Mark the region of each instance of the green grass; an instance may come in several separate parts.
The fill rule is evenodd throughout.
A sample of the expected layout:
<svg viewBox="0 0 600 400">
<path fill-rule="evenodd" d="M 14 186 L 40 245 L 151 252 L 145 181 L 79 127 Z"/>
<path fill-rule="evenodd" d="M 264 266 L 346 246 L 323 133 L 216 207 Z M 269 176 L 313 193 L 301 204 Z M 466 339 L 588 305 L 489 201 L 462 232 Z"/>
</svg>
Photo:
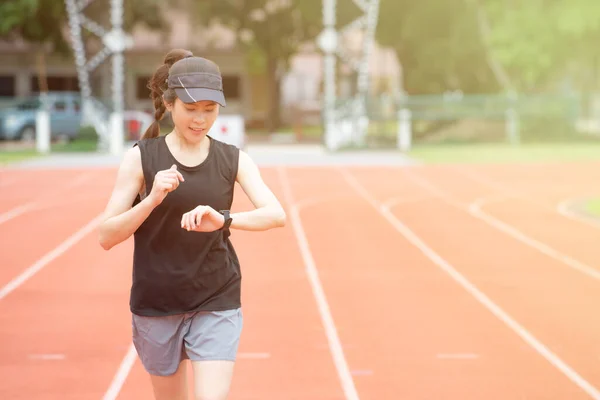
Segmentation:
<svg viewBox="0 0 600 400">
<path fill-rule="evenodd" d="M 584 206 L 584 208 L 586 212 L 591 214 L 596 217 L 600 217 L 600 198 L 594 198 L 596 199 L 591 199 L 586 202 Z"/>
<path fill-rule="evenodd" d="M 12 163 L 23 161 L 32 158 L 40 156 L 35 150 L 12 150 L 10 151 L 0 151 L 0 167 L 8 165 Z"/>
<path fill-rule="evenodd" d="M 80 139 L 67 143 L 53 143 L 51 146 L 51 153 L 94 152 L 97 148 L 97 141 L 94 139 Z M 29 149 L 7 150 L 0 150 L 0 166 L 4 166 L 37 157 L 44 157 L 44 155 L 39 153 L 33 148 L 27 148 Z"/>
<path fill-rule="evenodd" d="M 507 163 L 516 162 L 520 163 L 541 162 L 566 162 L 589 161 L 600 161 L 600 143 L 560 143 L 526 144 L 515 146 L 507 144 L 461 144 L 453 145 L 449 144 L 437 145 L 415 145 L 408 154 L 411 158 L 427 163 Z"/>
<path fill-rule="evenodd" d="M 58 152 L 64 153 L 65 152 L 91 152 L 97 150 L 97 140 L 93 139 L 79 139 L 68 143 L 56 143 L 52 144 L 51 148 L 51 152 L 57 153 Z"/>
</svg>

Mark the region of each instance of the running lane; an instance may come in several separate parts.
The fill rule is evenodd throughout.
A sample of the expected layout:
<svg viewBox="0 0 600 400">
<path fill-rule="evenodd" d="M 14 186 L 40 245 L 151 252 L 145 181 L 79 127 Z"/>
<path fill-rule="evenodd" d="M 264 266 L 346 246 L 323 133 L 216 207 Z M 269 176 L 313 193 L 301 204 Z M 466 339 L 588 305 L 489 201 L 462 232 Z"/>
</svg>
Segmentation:
<svg viewBox="0 0 600 400">
<path fill-rule="evenodd" d="M 264 232 L 232 231 L 232 239 L 241 263 L 243 278 L 242 300 L 243 304 L 244 326 L 230 396 L 231 400 L 277 400 L 281 399 L 324 400 L 340 400 L 344 399 L 312 290 L 309 284 L 300 252 L 289 217 L 286 227 Z M 121 400 L 151 398 L 150 381 L 140 362 L 137 359 L 118 397 Z M 273 168 L 262 169 L 264 179 L 280 200 L 287 207 L 277 171 Z M 237 185 L 233 212 L 253 209 L 241 188 Z"/>
<path fill-rule="evenodd" d="M 300 212 L 348 363 L 361 399 L 409 398 L 414 399 L 505 399 L 510 398 L 585 399 L 585 394 L 523 341 L 405 238 L 345 181 L 341 173 L 333 169 L 290 170 L 288 174 L 298 200 L 306 205 Z M 349 171 L 376 200 L 389 201 L 394 211 L 407 210 L 412 226 L 426 243 L 438 243 L 442 236 L 435 228 L 440 224 L 455 228 L 451 234 L 455 236 L 465 218 L 451 213 L 429 194 L 417 190 L 394 170 L 366 168 Z M 494 245 L 484 237 L 469 237 L 474 247 Z M 455 248 L 451 254 L 454 259 L 461 254 Z M 490 260 L 496 256 L 492 253 L 487 253 Z"/>
</svg>

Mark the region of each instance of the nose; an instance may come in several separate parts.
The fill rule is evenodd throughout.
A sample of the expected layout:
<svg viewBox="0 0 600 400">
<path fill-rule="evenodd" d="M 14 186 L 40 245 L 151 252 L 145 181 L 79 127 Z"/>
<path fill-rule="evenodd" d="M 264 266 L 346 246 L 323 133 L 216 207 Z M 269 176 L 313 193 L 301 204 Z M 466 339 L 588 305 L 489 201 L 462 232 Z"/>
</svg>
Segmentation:
<svg viewBox="0 0 600 400">
<path fill-rule="evenodd" d="M 203 124 L 206 120 L 205 116 L 203 112 L 198 112 L 200 113 L 195 114 L 193 119 L 194 123 Z"/>
</svg>

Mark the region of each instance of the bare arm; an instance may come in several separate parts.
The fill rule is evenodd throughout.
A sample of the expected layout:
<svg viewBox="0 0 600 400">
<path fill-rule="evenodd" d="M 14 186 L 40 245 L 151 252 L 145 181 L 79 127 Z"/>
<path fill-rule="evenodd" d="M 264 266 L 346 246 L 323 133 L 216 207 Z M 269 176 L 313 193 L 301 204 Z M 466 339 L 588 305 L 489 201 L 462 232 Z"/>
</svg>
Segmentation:
<svg viewBox="0 0 600 400">
<path fill-rule="evenodd" d="M 286 213 L 278 200 L 263 180 L 259 170 L 257 166 L 251 158 L 244 152 L 240 151 L 237 181 L 240 185 L 256 209 L 251 211 L 235 213 L 231 214 L 232 220 L 231 228 L 243 230 L 256 231 L 261 231 L 284 226 L 286 221 Z"/>
<path fill-rule="evenodd" d="M 141 163 L 141 155 L 138 147 L 134 147 L 126 153 L 119 169 L 114 188 L 104 213 L 104 219 L 99 228 L 99 242 L 104 249 L 108 250 L 129 238 L 148 216 L 156 206 L 152 202 L 150 197 L 147 197 L 133 208 L 131 206 L 137 195 L 141 190 L 144 185 L 144 180 Z"/>
</svg>

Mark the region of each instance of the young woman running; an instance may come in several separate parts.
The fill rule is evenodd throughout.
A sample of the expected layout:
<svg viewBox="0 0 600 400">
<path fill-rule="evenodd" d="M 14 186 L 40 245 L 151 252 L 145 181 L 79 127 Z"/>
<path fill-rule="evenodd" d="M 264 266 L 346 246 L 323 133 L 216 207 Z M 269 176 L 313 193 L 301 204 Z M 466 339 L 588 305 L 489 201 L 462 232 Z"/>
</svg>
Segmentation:
<svg viewBox="0 0 600 400">
<path fill-rule="evenodd" d="M 138 143 L 124 155 L 99 233 L 100 244 L 106 251 L 134 235 L 133 274 L 130 301 L 132 316 L 133 343 L 144 367 L 150 375 L 156 400 L 187 399 L 186 371 L 184 361 L 189 359 L 193 368 L 195 400 L 226 400 L 231 383 L 242 326 L 242 316 L 240 295 L 241 279 L 240 263 L 230 240 L 230 229 L 260 231 L 285 226 L 286 215 L 280 203 L 264 182 L 256 165 L 247 154 L 236 147 L 211 138 L 208 134 L 219 113 L 219 108 L 226 105 L 219 67 L 214 63 L 184 50 L 170 51 L 149 82 L 155 109 L 155 120 Z M 236 181 L 256 208 L 248 212 L 230 213 Z M 159 123 L 167 110 L 171 113 L 175 128 L 165 136 L 159 136 Z"/>
</svg>

